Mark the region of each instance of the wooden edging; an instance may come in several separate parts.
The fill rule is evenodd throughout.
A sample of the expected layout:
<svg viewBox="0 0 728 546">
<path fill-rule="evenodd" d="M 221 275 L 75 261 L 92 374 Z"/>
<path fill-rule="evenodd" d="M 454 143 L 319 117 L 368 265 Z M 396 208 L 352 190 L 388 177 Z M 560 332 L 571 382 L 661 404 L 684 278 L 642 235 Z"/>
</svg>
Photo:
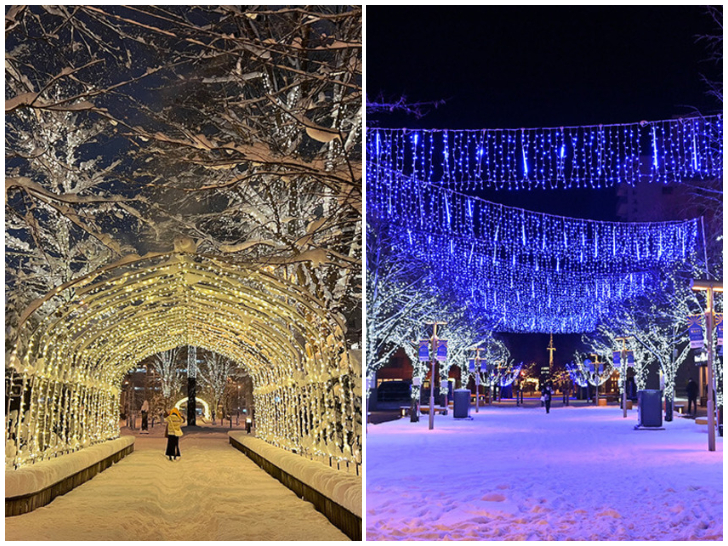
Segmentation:
<svg viewBox="0 0 728 546">
<path fill-rule="evenodd" d="M 65 478 L 46 488 L 30 494 L 5 499 L 5 517 L 24 514 L 46 505 L 56 498 L 68 492 L 82 484 L 120 460 L 134 450 L 134 443 L 85 469 Z"/>
<path fill-rule="evenodd" d="M 306 501 L 311 502 L 317 510 L 325 515 L 330 522 L 338 528 L 353 541 L 362 541 L 362 518 L 301 481 L 272 463 L 230 436 L 230 444 L 242 452 L 260 467 Z"/>
</svg>

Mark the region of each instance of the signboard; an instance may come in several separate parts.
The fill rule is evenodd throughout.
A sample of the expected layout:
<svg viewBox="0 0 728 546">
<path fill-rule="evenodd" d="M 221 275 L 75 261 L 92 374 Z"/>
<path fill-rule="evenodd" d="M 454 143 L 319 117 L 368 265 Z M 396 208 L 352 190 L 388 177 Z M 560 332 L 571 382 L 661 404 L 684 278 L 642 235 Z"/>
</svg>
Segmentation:
<svg viewBox="0 0 728 546">
<path fill-rule="evenodd" d="M 419 361 L 429 361 L 429 340 L 419 340 Z"/>
<path fill-rule="evenodd" d="M 436 359 L 440 361 L 444 361 L 447 360 L 447 340 L 437 340 Z"/>
<path fill-rule="evenodd" d="M 594 371 L 594 365 L 590 359 L 585 359 L 583 363 L 584 367 L 584 368 L 593 373 Z"/>
<path fill-rule="evenodd" d="M 412 384 L 413 386 L 417 387 L 421 386 L 422 382 L 422 378 L 418 377 L 413 377 Z"/>
<path fill-rule="evenodd" d="M 475 372 L 476 368 L 476 364 L 474 359 L 470 359 L 469 362 L 469 372 Z"/>
<path fill-rule="evenodd" d="M 688 318 L 688 330 L 690 341 L 690 345 L 691 349 L 701 349 L 703 345 L 702 315 L 690 315 Z"/>
<path fill-rule="evenodd" d="M 613 351 L 613 364 L 615 368 L 619 369 L 621 366 L 621 352 L 619 351 Z"/>
<path fill-rule="evenodd" d="M 716 327 L 717 335 L 717 346 L 723 346 L 723 313 L 714 313 Z"/>
<path fill-rule="evenodd" d="M 627 351 L 627 366 L 630 367 L 634 367 L 634 353 L 631 351 Z"/>
</svg>

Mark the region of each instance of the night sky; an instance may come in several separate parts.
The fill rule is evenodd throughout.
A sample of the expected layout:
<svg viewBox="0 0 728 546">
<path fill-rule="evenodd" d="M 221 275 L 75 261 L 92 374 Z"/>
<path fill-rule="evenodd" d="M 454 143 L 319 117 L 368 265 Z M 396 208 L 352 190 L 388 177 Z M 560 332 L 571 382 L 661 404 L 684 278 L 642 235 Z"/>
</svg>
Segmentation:
<svg viewBox="0 0 728 546">
<path fill-rule="evenodd" d="M 438 128 L 460 129 L 542 127 L 620 123 L 666 119 L 700 110 L 704 115 L 722 111 L 722 105 L 709 95 L 701 74 L 712 80 L 722 79 L 721 66 L 708 60 L 710 53 L 705 42 L 696 42 L 697 35 L 721 33 L 703 6 L 543 6 L 366 7 L 366 87 L 368 100 L 394 100 L 404 95 L 410 102 L 447 101 L 421 119 L 401 114 L 369 114 L 367 123 L 387 127 Z M 603 220 L 617 220 L 615 189 L 587 190 L 490 191 L 479 194 L 486 199 L 541 212 Z M 548 335 L 508 335 L 506 340 L 515 360 L 547 359 Z M 556 363 L 570 361 L 580 336 L 554 336 Z"/>
</svg>

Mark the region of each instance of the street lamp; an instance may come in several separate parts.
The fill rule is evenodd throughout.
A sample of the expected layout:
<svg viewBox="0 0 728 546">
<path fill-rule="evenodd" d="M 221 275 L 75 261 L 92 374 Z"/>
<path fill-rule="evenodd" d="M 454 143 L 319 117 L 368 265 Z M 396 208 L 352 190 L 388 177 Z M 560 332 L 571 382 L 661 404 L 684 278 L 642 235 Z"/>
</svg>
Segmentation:
<svg viewBox="0 0 728 546">
<path fill-rule="evenodd" d="M 616 337 L 615 340 L 622 343 L 622 351 L 616 353 L 619 354 L 621 363 L 620 370 L 620 375 L 623 383 L 622 387 L 623 389 L 622 398 L 623 418 L 627 417 L 626 393 L 627 389 L 627 370 L 628 358 L 630 351 L 627 350 L 625 342 L 633 336 L 624 336 L 622 337 Z"/>
<path fill-rule="evenodd" d="M 434 388 L 436 364 L 440 355 L 437 354 L 438 350 L 438 343 L 439 339 L 437 335 L 437 329 L 438 325 L 444 326 L 447 322 L 433 322 L 425 324 L 433 326 L 432 334 L 429 340 L 421 340 L 421 347 L 429 341 L 430 346 L 429 357 L 431 365 L 430 391 L 429 412 L 429 430 L 434 430 Z"/>
<path fill-rule="evenodd" d="M 706 308 L 707 352 L 708 361 L 707 363 L 708 385 L 707 401 L 708 435 L 708 447 L 709 451 L 715 451 L 715 421 L 713 397 L 714 392 L 713 387 L 713 357 L 712 338 L 713 334 L 714 292 L 723 292 L 722 282 L 700 279 L 693 279 L 691 282 L 691 288 L 695 291 L 706 291 L 707 297 Z"/>
<path fill-rule="evenodd" d="M 599 356 L 593 353 L 589 355 L 594 357 L 594 363 L 593 361 L 594 369 L 595 396 L 595 405 L 598 409 L 599 403 L 599 382 L 600 376 L 599 367 L 602 362 L 599 362 Z"/>
<path fill-rule="evenodd" d="M 479 347 L 470 349 L 475 351 L 475 357 L 469 361 L 473 364 L 473 368 L 475 373 L 476 405 L 476 413 L 480 412 L 479 411 L 479 389 L 481 381 L 481 361 L 485 359 L 480 357 L 480 351 L 484 351 L 486 349 Z"/>
</svg>

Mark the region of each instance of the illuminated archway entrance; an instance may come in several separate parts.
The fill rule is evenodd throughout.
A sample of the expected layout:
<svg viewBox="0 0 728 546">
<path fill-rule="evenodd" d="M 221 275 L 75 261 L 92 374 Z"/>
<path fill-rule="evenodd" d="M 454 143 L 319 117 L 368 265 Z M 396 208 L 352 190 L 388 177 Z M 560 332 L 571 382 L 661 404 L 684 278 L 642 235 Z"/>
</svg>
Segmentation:
<svg viewBox="0 0 728 546">
<path fill-rule="evenodd" d="M 195 397 L 196 403 L 201 404 L 204 410 L 204 417 L 209 420 L 211 418 L 211 414 L 209 404 L 204 400 L 198 396 Z M 181 409 L 182 405 L 186 405 L 188 401 L 188 397 L 184 397 L 176 403 L 174 407 Z"/>
<path fill-rule="evenodd" d="M 101 270 L 63 288 L 69 301 L 42 319 L 33 320 L 58 290 L 26 316 L 9 363 L 11 384 L 6 438 L 8 466 L 15 468 L 119 436 L 118 407 L 121 382 L 126 372 L 147 356 L 182 345 L 198 346 L 225 356 L 244 367 L 252 379 L 257 435 L 271 444 L 303 454 L 328 455 L 345 460 L 360 461 L 361 413 L 361 377 L 346 347 L 343 323 L 306 290 L 286 278 L 285 267 L 234 264 L 218 258 L 180 253 L 133 259 Z"/>
</svg>

